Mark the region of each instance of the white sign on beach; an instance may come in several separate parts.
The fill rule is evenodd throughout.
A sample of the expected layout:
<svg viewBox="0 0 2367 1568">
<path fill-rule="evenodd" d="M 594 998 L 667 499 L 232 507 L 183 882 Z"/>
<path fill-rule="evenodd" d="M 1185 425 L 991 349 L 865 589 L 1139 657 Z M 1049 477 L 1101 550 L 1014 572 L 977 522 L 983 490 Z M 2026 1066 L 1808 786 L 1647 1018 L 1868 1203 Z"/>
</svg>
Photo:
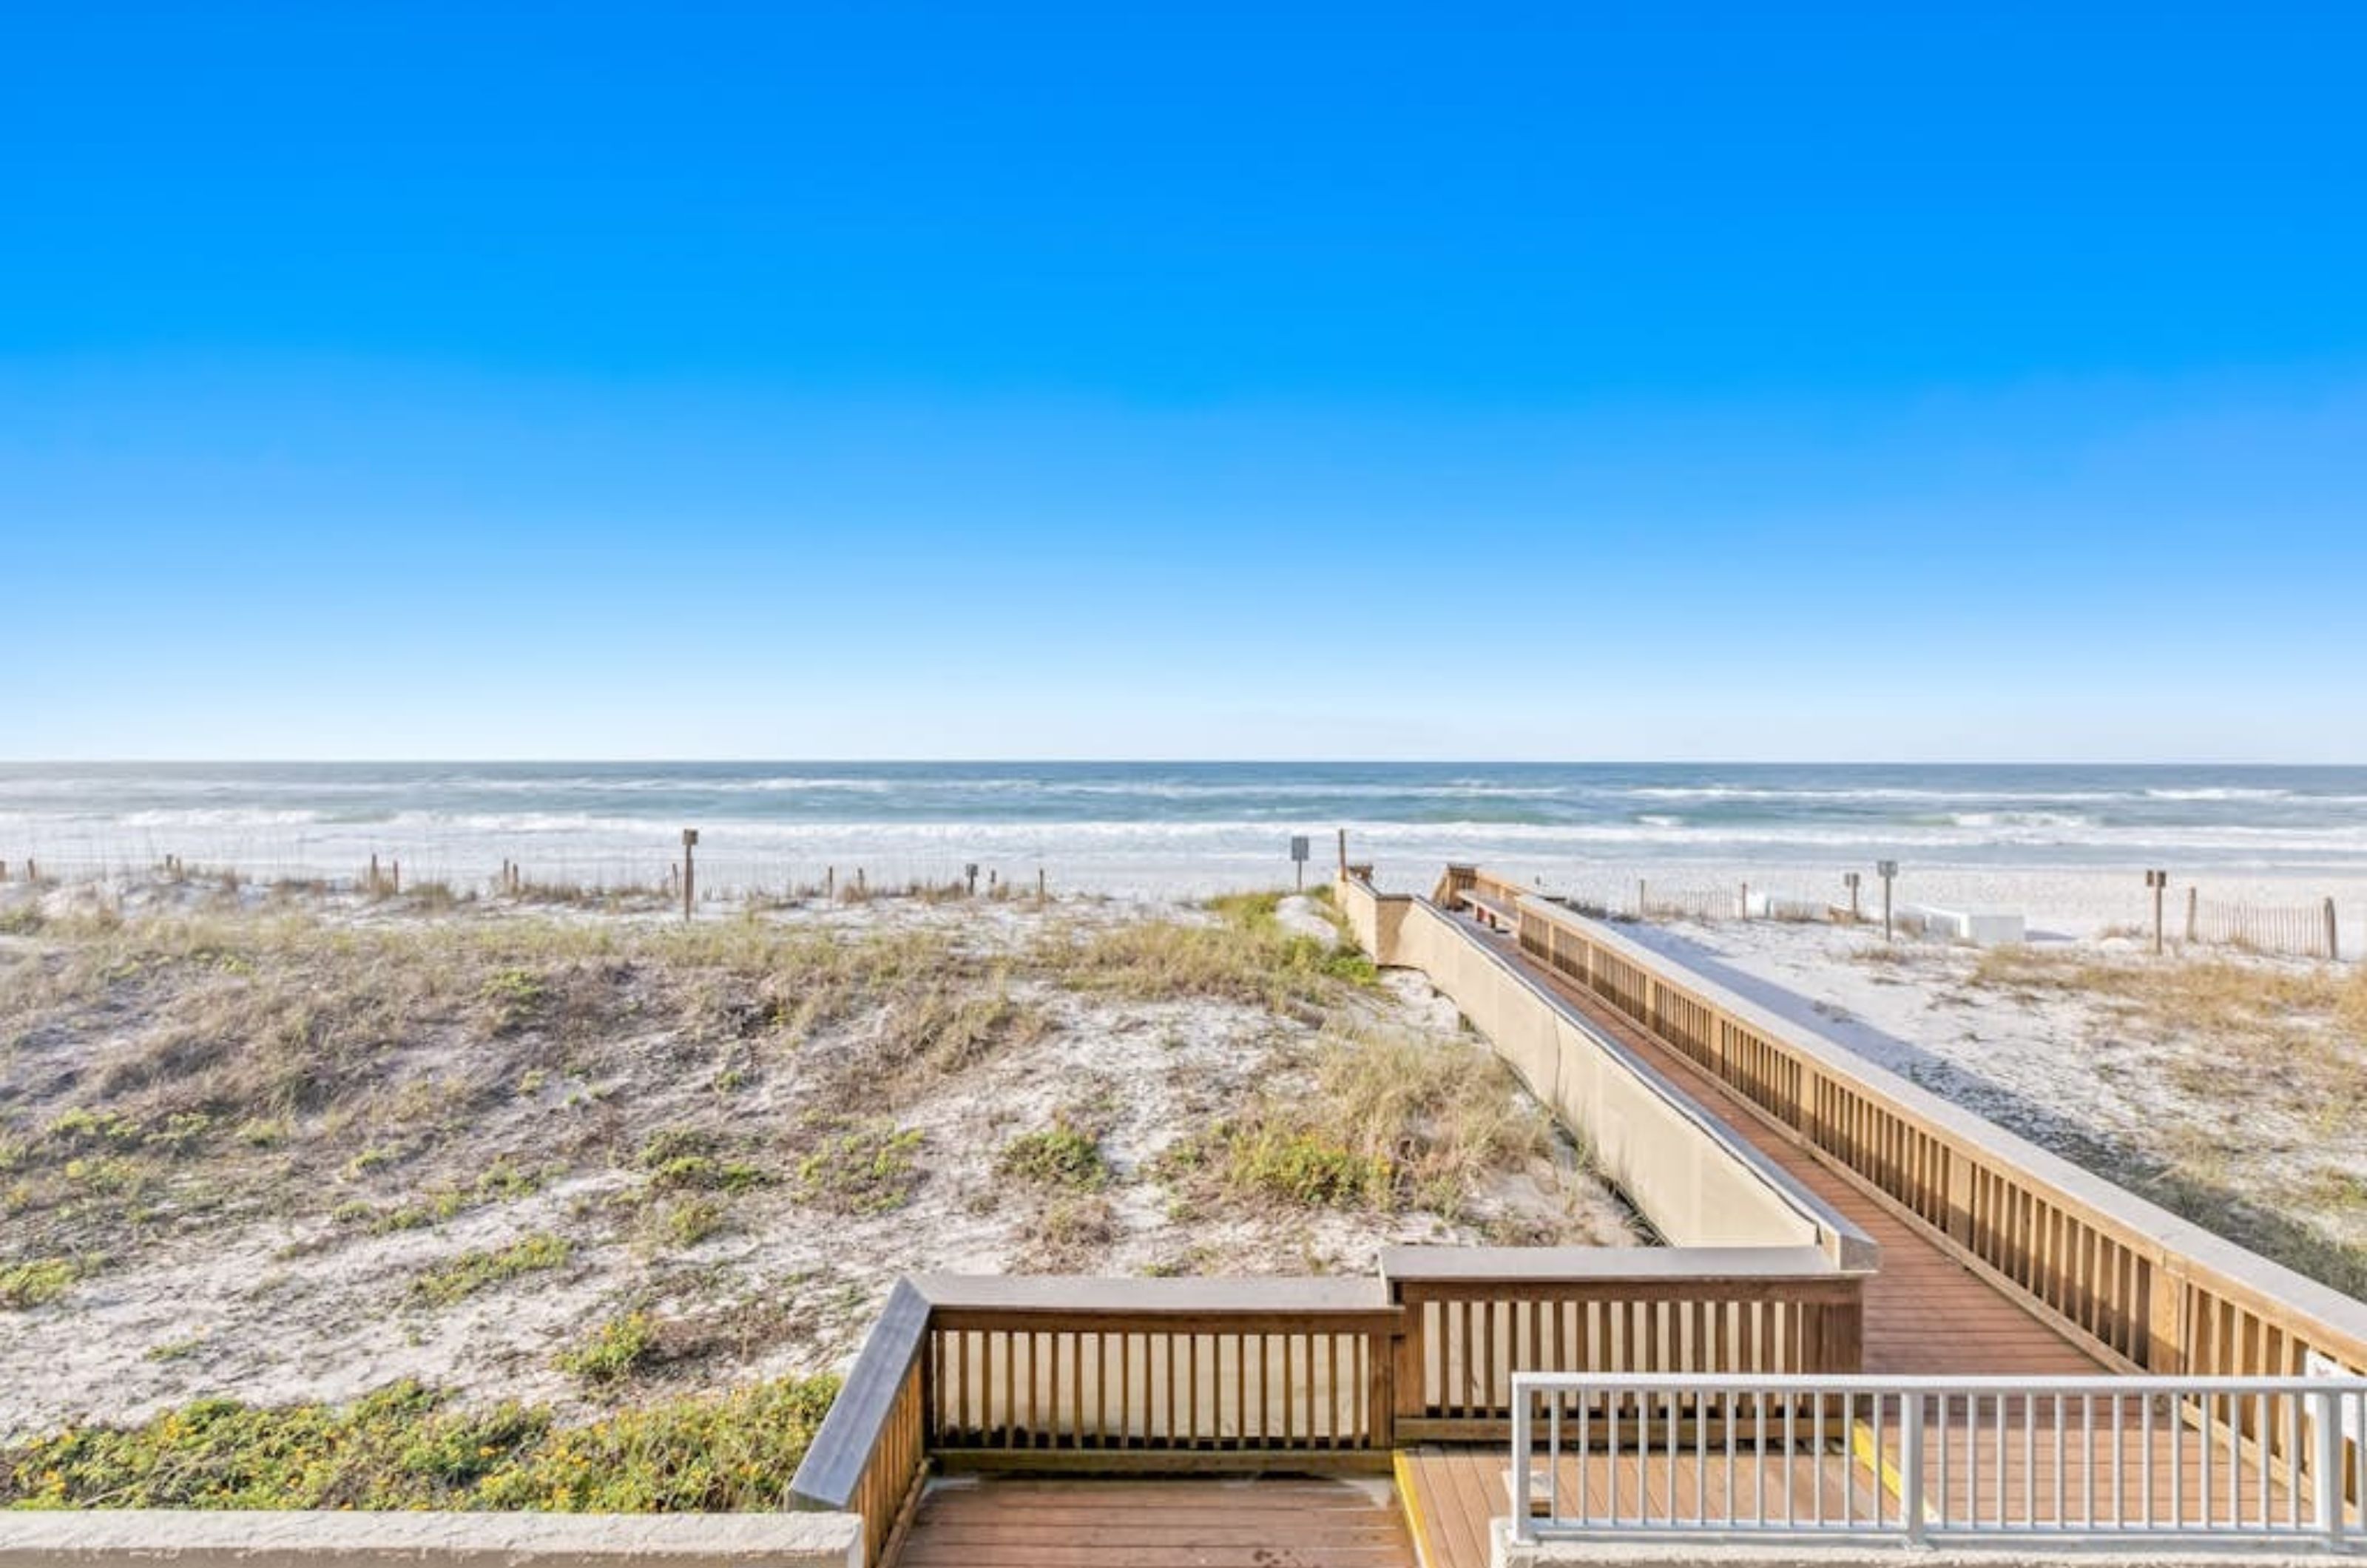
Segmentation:
<svg viewBox="0 0 2367 1568">
<path fill-rule="evenodd" d="M 2338 1379 L 2357 1377 L 2361 1375 L 2321 1352 L 2310 1350 L 2305 1353 L 2304 1372 L 2306 1377 Z M 2355 1445 L 2367 1441 L 2367 1438 L 2362 1438 L 2361 1401 L 2345 1399 L 2340 1404 L 2342 1429 L 2347 1439 Z"/>
</svg>

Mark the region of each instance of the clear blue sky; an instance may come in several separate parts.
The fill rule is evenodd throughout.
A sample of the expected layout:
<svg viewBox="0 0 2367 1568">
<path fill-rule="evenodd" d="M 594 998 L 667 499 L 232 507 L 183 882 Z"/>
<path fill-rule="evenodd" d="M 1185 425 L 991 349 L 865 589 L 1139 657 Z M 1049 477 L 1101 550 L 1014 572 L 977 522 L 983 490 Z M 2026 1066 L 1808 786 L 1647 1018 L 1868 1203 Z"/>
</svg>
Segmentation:
<svg viewBox="0 0 2367 1568">
<path fill-rule="evenodd" d="M 0 756 L 1354 756 L 2367 760 L 2367 10 L 2354 6 L 1427 7 L 190 6 L 15 8 L 0 123 Z"/>
</svg>

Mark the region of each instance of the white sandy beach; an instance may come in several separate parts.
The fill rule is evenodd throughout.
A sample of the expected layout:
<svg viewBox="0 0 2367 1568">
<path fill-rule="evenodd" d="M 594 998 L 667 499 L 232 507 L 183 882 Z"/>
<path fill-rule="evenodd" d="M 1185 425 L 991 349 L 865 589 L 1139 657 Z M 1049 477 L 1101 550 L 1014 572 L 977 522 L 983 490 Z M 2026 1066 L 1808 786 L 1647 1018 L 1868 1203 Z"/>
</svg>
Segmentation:
<svg viewBox="0 0 2367 1568">
<path fill-rule="evenodd" d="M 1893 888 L 1897 903 L 2021 915 L 2033 942 L 2093 939 L 2119 930 L 2150 929 L 2153 905 L 2140 868 L 1925 863 L 1904 862 Z M 1507 858 L 1488 866 L 1547 892 L 1618 913 L 1634 913 L 1639 880 L 1647 884 L 1654 903 L 1671 898 L 1706 903 L 1721 916 L 1731 912 L 1744 892 L 1847 907 L 1845 874 L 1859 872 L 1861 909 L 1878 920 L 1882 894 L 1874 862 L 1675 863 L 1578 866 Z M 2311 910 L 2329 897 L 2336 901 L 2344 959 L 2356 961 L 2367 948 L 2367 875 L 2335 868 L 2294 872 L 2208 871 L 2188 874 L 2172 868 L 2167 903 L 2170 933 L 2176 935 L 2190 886 L 2209 901 Z M 1405 886 L 1421 880 L 1382 866 L 1383 880 Z"/>
</svg>

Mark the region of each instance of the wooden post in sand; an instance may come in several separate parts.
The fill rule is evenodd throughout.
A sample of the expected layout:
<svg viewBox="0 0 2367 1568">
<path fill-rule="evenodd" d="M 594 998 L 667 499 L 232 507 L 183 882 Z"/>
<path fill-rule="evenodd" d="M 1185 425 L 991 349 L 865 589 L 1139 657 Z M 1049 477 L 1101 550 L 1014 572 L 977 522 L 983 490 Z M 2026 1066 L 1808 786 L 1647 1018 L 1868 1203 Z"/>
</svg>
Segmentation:
<svg viewBox="0 0 2367 1568">
<path fill-rule="evenodd" d="M 2152 893 L 2153 906 L 2153 952 L 2158 956 L 2164 950 L 2164 906 L 2168 878 L 2166 871 L 2155 869 L 2146 872 L 2146 885 Z"/>
<path fill-rule="evenodd" d="M 2334 898 L 2330 896 L 2324 899 L 2323 912 L 2327 956 L 2329 960 L 2339 960 L 2339 954 L 2337 908 Z"/>
<path fill-rule="evenodd" d="M 682 831 L 683 855 L 681 886 L 682 889 L 683 917 L 686 922 L 692 919 L 695 892 L 694 850 L 698 841 L 698 829 L 686 828 Z"/>
<path fill-rule="evenodd" d="M 1337 830 L 1337 842 L 1338 868 L 1340 876 L 1344 879 L 1348 866 L 1347 849 L 1347 830 L 1342 827 Z"/>
<path fill-rule="evenodd" d="M 1738 918 L 1747 921 L 1750 917 L 1748 881 L 1740 883 L 1739 901 L 1738 908 Z"/>
<path fill-rule="evenodd" d="M 1860 895 L 1862 877 L 1860 873 L 1852 871 L 1845 874 L 1844 879 L 1850 898 L 1850 921 L 1853 926 L 1861 921 Z"/>
<path fill-rule="evenodd" d="M 1045 869 L 1039 866 L 1037 875 L 1037 906 L 1039 910 L 1046 906 L 1048 899 L 1048 887 Z"/>
<path fill-rule="evenodd" d="M 2190 945 L 2199 941 L 2199 886 L 2190 885 L 2186 908 L 2185 940 Z"/>
<path fill-rule="evenodd" d="M 380 889 L 380 873 L 378 854 L 373 852 L 370 858 L 368 873 L 368 891 L 374 895 Z"/>
<path fill-rule="evenodd" d="M 402 883 L 400 861 L 398 857 L 391 862 L 391 892 L 395 896 L 400 896 Z"/>
</svg>

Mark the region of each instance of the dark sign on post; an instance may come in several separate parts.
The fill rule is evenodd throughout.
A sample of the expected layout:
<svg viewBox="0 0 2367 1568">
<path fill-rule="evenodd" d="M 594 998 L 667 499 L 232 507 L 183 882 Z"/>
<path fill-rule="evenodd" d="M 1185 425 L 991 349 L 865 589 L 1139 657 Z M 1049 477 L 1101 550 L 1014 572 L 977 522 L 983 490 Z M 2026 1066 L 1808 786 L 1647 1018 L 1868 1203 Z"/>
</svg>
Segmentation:
<svg viewBox="0 0 2367 1568">
<path fill-rule="evenodd" d="M 1310 840 L 1307 835 L 1293 835 L 1289 840 L 1290 857 L 1294 863 L 1297 887 L 1303 890 L 1304 881 L 1304 867 L 1309 857 Z"/>
</svg>

